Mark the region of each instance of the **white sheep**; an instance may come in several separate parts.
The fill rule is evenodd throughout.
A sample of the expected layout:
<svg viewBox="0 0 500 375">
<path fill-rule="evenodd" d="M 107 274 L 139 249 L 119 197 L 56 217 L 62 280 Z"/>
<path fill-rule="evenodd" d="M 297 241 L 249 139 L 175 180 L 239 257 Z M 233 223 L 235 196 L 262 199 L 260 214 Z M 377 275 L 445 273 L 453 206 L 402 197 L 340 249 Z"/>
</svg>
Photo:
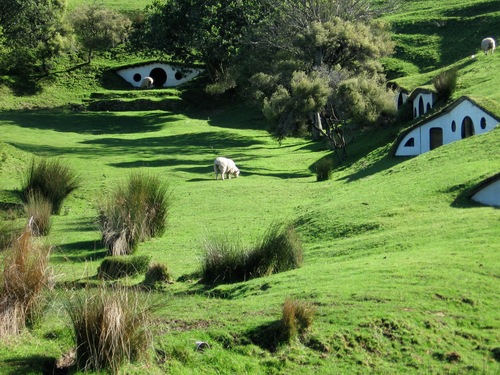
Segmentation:
<svg viewBox="0 0 500 375">
<path fill-rule="evenodd" d="M 153 78 L 149 77 L 145 77 L 142 82 L 140 88 L 143 89 L 147 89 L 153 87 L 153 82 L 154 82 Z"/>
<path fill-rule="evenodd" d="M 215 178 L 217 181 L 219 172 L 222 177 L 224 181 L 226 173 L 229 179 L 231 179 L 231 175 L 238 177 L 240 172 L 236 166 L 233 160 L 223 157 L 217 157 L 214 162 L 214 166 Z"/>
<path fill-rule="evenodd" d="M 495 49 L 495 41 L 493 38 L 489 37 L 484 39 L 483 39 L 481 43 L 481 49 L 485 52 L 483 53 L 488 54 L 490 51 L 492 55 Z"/>
</svg>

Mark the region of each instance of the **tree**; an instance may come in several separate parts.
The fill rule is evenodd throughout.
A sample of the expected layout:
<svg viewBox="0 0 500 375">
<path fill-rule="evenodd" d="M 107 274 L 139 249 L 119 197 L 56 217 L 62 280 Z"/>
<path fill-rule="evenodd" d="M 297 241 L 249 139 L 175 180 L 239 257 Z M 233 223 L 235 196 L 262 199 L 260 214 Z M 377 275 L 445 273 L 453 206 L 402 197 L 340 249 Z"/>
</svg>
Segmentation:
<svg viewBox="0 0 500 375">
<path fill-rule="evenodd" d="M 257 99 L 261 99 L 266 116 L 273 122 L 272 131 L 278 140 L 311 126 L 317 136 L 322 135 L 327 138 L 332 148 L 342 152 L 338 155 L 341 160 L 346 156 L 346 139 L 344 130 L 349 127 L 365 125 L 379 120 L 386 115 L 391 115 L 392 96 L 386 89 L 380 58 L 391 53 L 392 45 L 387 27 L 384 23 L 372 19 L 382 9 L 369 7 L 374 2 L 359 0 L 286 0 L 282 1 L 264 0 L 274 5 L 276 10 L 260 22 L 248 36 L 246 49 L 241 51 L 247 56 L 266 57 L 266 66 L 261 65 L 249 81 L 255 89 Z M 247 64 L 243 69 L 247 76 L 250 69 Z M 251 58 L 241 60 L 255 62 Z"/>
<path fill-rule="evenodd" d="M 50 70 L 50 62 L 62 52 L 66 46 L 68 30 L 63 20 L 66 7 L 66 0 L 1 0 L 0 5 L 0 22 L 5 40 L 4 45 L 8 52 L 8 57 L 3 60 L 5 70 L 12 73 L 24 75 L 33 73 L 40 70 L 46 73 Z"/>
<path fill-rule="evenodd" d="M 97 3 L 89 5 L 85 5 L 75 9 L 70 15 L 70 19 L 78 40 L 87 52 L 87 62 L 90 63 L 95 51 L 106 51 L 125 41 L 130 31 L 132 23 L 129 18 L 113 10 L 108 9 Z"/>
</svg>

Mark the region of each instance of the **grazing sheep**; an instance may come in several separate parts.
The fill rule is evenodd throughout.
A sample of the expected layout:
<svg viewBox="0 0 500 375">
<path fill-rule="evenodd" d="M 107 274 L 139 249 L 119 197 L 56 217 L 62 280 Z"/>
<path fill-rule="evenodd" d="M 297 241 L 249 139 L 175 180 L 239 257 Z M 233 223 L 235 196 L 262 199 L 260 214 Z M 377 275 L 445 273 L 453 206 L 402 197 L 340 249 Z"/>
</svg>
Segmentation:
<svg viewBox="0 0 500 375">
<path fill-rule="evenodd" d="M 237 178 L 240 172 L 236 166 L 233 160 L 223 157 L 217 157 L 214 162 L 214 166 L 215 178 L 217 181 L 219 172 L 222 176 L 222 180 L 224 180 L 226 174 L 230 180 L 232 175 Z"/>
<path fill-rule="evenodd" d="M 149 77 L 145 77 L 142 82 L 140 88 L 143 89 L 147 89 L 153 87 L 153 82 L 154 82 L 153 78 Z"/>
<path fill-rule="evenodd" d="M 483 39 L 481 43 L 481 49 L 485 52 L 483 53 L 488 54 L 490 51 L 492 55 L 494 51 L 496 46 L 495 47 L 495 42 L 493 38 L 488 37 L 488 38 Z"/>
</svg>

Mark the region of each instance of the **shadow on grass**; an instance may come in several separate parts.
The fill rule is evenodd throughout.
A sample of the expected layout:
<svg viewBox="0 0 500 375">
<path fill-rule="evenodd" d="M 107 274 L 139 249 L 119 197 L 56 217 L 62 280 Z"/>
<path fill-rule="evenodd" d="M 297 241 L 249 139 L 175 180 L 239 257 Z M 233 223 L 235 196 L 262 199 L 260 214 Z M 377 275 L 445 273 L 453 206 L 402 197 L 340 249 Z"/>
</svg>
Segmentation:
<svg viewBox="0 0 500 375">
<path fill-rule="evenodd" d="M 284 333 L 283 327 L 281 321 L 278 320 L 258 326 L 246 332 L 246 335 L 251 342 L 256 345 L 263 349 L 271 352 L 275 352 L 280 346 L 286 343 L 288 339 Z"/>
<path fill-rule="evenodd" d="M 72 374 L 76 373 L 76 368 L 68 367 L 57 367 L 57 358 L 48 356 L 38 355 L 33 355 L 22 358 L 15 358 L 5 359 L 5 363 L 6 363 L 13 368 L 4 374 L 10 375 L 29 374 L 49 374 L 53 375 Z"/>
<path fill-rule="evenodd" d="M 22 111 L 11 111 L 0 114 L 0 120 L 7 123 L 12 122 L 21 127 L 45 130 L 51 130 L 59 132 L 73 132 L 83 134 L 101 135 L 104 134 L 121 134 L 142 133 L 158 131 L 169 122 L 179 121 L 177 117 L 167 112 L 145 112 L 140 115 L 130 115 L 119 113 L 109 112 L 95 112 L 75 113 L 63 111 L 45 111 L 41 110 L 28 112 Z"/>
<path fill-rule="evenodd" d="M 100 240 L 89 240 L 87 241 L 80 241 L 68 244 L 65 244 L 58 247 L 58 251 L 53 254 L 52 258 L 55 262 L 62 263 L 69 261 L 76 262 L 80 262 L 91 261 L 105 258 L 107 254 L 107 250 L 103 248 Z"/>
</svg>

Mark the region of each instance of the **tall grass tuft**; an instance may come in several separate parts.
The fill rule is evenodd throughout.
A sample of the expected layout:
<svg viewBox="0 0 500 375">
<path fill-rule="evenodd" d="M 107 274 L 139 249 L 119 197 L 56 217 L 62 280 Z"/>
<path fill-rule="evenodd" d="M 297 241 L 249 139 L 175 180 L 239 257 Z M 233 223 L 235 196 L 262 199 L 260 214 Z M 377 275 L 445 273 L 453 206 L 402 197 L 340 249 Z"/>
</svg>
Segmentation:
<svg viewBox="0 0 500 375">
<path fill-rule="evenodd" d="M 100 204 L 98 221 L 102 235 L 103 242 L 111 255 L 125 255 L 133 253 L 137 247 L 139 242 L 164 234 L 171 201 L 171 196 L 167 185 L 161 182 L 158 177 L 140 172 L 133 172 L 124 185 L 120 185 Z"/>
<path fill-rule="evenodd" d="M 148 269 L 145 274 L 145 277 L 142 283 L 143 286 L 148 289 L 155 289 L 167 283 L 171 283 L 173 279 L 168 269 L 167 265 L 158 263 L 153 263 Z"/>
<path fill-rule="evenodd" d="M 287 298 L 284 303 L 282 309 L 281 327 L 283 339 L 287 341 L 298 335 L 302 336 L 309 328 L 313 322 L 316 309 L 312 304 L 292 299 Z"/>
<path fill-rule="evenodd" d="M 80 178 L 66 165 L 57 159 L 51 160 L 43 158 L 38 160 L 32 159 L 30 166 L 24 177 L 21 190 L 22 199 L 24 203 L 28 203 L 31 196 L 40 195 L 49 200 L 52 205 L 52 214 L 59 214 L 64 200 L 68 195 L 80 186 Z"/>
<path fill-rule="evenodd" d="M 109 371 L 115 374 L 119 372 L 120 368 L 126 363 L 147 358 L 152 341 L 152 336 L 148 328 L 150 324 L 150 314 L 152 307 L 137 291 L 132 292 L 122 288 L 115 288 L 108 290 L 103 287 L 93 291 L 87 290 L 75 296 L 70 300 L 66 302 L 66 308 L 71 320 L 76 346 L 76 360 L 79 368 L 88 371 Z"/>
<path fill-rule="evenodd" d="M 31 231 L 32 235 L 37 236 L 43 236 L 47 235 L 50 231 L 52 222 L 51 223 L 52 206 L 51 202 L 44 196 L 38 192 L 34 192 L 29 195 L 27 202 L 24 206 L 25 212 L 29 220 L 28 225 Z"/>
<path fill-rule="evenodd" d="M 45 303 L 44 292 L 51 288 L 51 272 L 48 265 L 50 250 L 50 246 L 34 242 L 29 229 L 26 229 L 23 233 L 13 244 L 12 248 L 7 250 L 4 256 L 4 262 L 2 271 L 0 275 L 0 337 L 11 334 L 18 334 L 27 326 L 31 325 L 39 319 L 43 311 Z"/>
<path fill-rule="evenodd" d="M 98 269 L 98 277 L 105 279 L 116 279 L 126 277 L 131 277 L 141 273 L 145 273 L 148 269 L 151 260 L 151 256 L 115 256 L 104 259 Z"/>
<path fill-rule="evenodd" d="M 316 178 L 317 182 L 324 181 L 331 179 L 332 174 L 333 164 L 330 158 L 324 158 L 322 159 L 321 159 L 315 164 L 316 168 Z"/>
<path fill-rule="evenodd" d="M 448 101 L 453 94 L 456 88 L 458 74 L 456 69 L 451 69 L 444 71 L 437 76 L 433 80 L 433 84 L 436 91 L 436 96 L 438 100 L 444 102 Z"/>
<path fill-rule="evenodd" d="M 253 278 L 265 276 L 300 267 L 303 261 L 303 251 L 301 242 L 293 227 L 280 223 L 274 223 L 269 227 L 260 243 L 249 249 L 245 249 L 231 238 L 224 236 L 208 240 L 204 244 L 205 250 L 202 261 L 201 270 L 202 277 L 205 282 L 212 283 L 238 282 Z"/>
</svg>

